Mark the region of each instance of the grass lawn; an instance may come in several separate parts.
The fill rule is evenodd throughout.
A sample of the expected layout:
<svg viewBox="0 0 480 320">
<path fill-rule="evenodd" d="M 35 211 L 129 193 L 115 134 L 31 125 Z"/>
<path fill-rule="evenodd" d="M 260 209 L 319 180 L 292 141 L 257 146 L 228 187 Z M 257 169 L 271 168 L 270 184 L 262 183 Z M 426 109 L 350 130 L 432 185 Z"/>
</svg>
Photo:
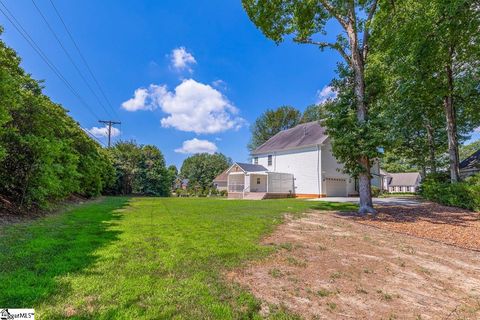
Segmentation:
<svg viewBox="0 0 480 320">
<path fill-rule="evenodd" d="M 188 319 L 219 319 L 258 318 L 259 303 L 252 295 L 237 286 L 223 281 L 222 273 L 250 259 L 258 259 L 272 251 L 259 245 L 259 239 L 281 222 L 283 212 L 300 213 L 309 209 L 330 210 L 355 210 L 355 205 L 342 203 L 310 202 L 298 200 L 230 201 L 219 199 L 159 198 L 131 198 L 112 197 L 73 208 L 65 213 L 52 215 L 31 222 L 0 227 L 0 307 L 35 307 L 38 319 L 62 319 L 68 317 L 76 319 L 160 319 L 165 318 Z M 280 312 L 277 317 L 287 317 Z"/>
</svg>

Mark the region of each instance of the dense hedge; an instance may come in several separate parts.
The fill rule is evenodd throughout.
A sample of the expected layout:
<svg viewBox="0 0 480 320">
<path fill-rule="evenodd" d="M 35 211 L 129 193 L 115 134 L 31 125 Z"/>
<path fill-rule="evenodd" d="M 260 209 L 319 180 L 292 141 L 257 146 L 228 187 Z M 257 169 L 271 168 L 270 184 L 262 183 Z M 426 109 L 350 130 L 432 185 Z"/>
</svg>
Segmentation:
<svg viewBox="0 0 480 320">
<path fill-rule="evenodd" d="M 87 197 L 99 195 L 105 188 L 114 181 L 114 169 L 107 151 L 90 138 L 60 105 L 54 103 L 43 93 L 41 83 L 31 78 L 20 66 L 20 58 L 0 40 L 0 207 L 16 210 L 37 207 L 44 208 L 75 193 Z"/>
<path fill-rule="evenodd" d="M 420 194 L 426 199 L 446 205 L 464 208 L 476 211 L 480 211 L 480 174 L 470 177 L 464 181 L 456 183 L 451 183 L 446 179 L 438 176 L 432 177 L 427 177 L 422 183 L 420 190 Z"/>
</svg>

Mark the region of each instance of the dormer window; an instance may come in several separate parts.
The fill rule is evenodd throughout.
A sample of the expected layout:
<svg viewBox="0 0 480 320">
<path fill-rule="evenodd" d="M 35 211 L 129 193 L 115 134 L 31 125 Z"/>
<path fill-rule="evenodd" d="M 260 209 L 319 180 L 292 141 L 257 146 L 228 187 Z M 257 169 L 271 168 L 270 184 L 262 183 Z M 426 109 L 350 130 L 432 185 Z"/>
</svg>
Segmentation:
<svg viewBox="0 0 480 320">
<path fill-rule="evenodd" d="M 258 164 L 258 157 L 254 157 L 254 164 Z"/>
<path fill-rule="evenodd" d="M 268 155 L 268 166 L 272 166 L 272 155 Z"/>
</svg>

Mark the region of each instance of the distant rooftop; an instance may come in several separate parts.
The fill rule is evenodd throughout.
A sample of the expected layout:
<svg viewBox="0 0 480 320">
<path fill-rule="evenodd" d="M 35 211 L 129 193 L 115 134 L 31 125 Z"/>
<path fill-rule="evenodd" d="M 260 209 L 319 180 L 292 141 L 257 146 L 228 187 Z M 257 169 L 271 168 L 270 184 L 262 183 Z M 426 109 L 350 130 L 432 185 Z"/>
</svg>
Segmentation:
<svg viewBox="0 0 480 320">
<path fill-rule="evenodd" d="M 479 150 L 464 160 L 460 163 L 460 169 L 468 169 L 478 167 L 480 167 L 480 150 Z"/>
<path fill-rule="evenodd" d="M 298 125 L 290 129 L 285 130 L 278 133 L 252 152 L 252 154 L 259 154 L 282 150 L 298 148 L 299 147 L 316 145 L 324 142 L 327 138 L 326 129 L 317 121 L 307 123 Z"/>
<path fill-rule="evenodd" d="M 416 172 L 411 172 L 407 173 L 388 173 L 388 177 L 392 178 L 389 184 L 389 186 L 411 186 L 416 185 L 420 178 L 420 173 Z"/>
</svg>

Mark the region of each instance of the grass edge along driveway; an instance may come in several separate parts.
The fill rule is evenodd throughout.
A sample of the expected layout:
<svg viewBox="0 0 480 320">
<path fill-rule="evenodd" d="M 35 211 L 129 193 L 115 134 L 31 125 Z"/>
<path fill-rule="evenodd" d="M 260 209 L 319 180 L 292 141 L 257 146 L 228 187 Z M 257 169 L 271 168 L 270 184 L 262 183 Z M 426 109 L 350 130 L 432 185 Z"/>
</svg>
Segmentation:
<svg viewBox="0 0 480 320">
<path fill-rule="evenodd" d="M 324 210 L 356 210 L 354 205 L 322 202 L 310 202 L 294 199 L 255 201 L 231 201 L 222 199 L 160 198 L 136 198 L 108 197 L 100 201 L 84 204 L 60 214 L 52 215 L 26 223 L 0 227 L 0 307 L 35 307 L 38 319 L 162 319 L 166 318 L 185 319 L 225 319 L 258 318 L 259 302 L 249 293 L 233 284 L 223 281 L 222 273 L 251 259 L 259 259 L 273 250 L 259 245 L 259 240 L 281 222 L 284 213 L 300 213 L 311 209 Z M 290 317 L 280 310 L 273 318 Z"/>
</svg>

